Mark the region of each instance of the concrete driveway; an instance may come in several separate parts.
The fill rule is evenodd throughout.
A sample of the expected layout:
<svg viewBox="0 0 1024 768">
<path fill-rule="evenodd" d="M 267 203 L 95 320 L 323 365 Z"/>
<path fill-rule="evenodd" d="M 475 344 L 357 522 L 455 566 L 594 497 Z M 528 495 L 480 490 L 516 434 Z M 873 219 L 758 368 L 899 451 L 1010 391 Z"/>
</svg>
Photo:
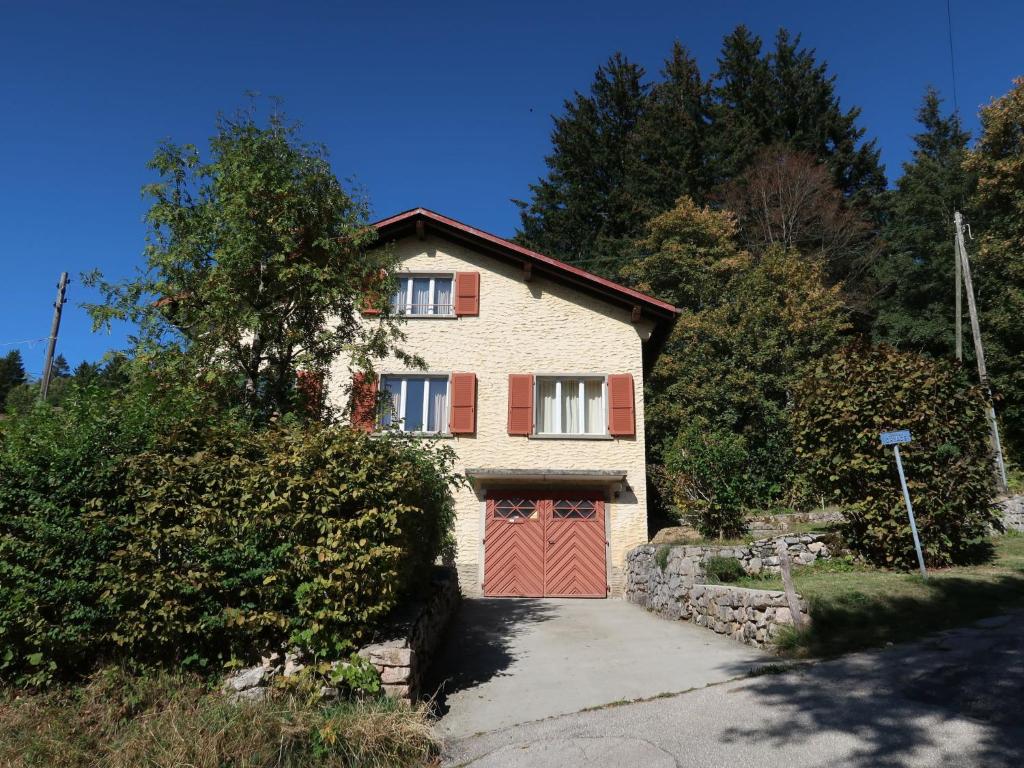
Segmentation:
<svg viewBox="0 0 1024 768">
<path fill-rule="evenodd" d="M 437 690 L 438 729 L 444 737 L 458 738 L 622 701 L 651 698 L 661 694 L 676 693 L 746 675 L 751 669 L 774 661 L 771 656 L 687 623 L 667 621 L 623 600 L 522 599 L 466 599 L 433 668 L 433 678 L 427 690 Z"/>
<path fill-rule="evenodd" d="M 920 642 L 798 666 L 786 672 L 733 681 L 682 694 L 629 705 L 577 713 L 447 742 L 445 765 L 479 768 L 574 768 L 752 766 L 764 768 L 809 768 L 821 766 L 923 768 L 965 766 L 981 768 L 1020 768 L 1024 759 L 1024 610 L 932 636 Z"/>
</svg>

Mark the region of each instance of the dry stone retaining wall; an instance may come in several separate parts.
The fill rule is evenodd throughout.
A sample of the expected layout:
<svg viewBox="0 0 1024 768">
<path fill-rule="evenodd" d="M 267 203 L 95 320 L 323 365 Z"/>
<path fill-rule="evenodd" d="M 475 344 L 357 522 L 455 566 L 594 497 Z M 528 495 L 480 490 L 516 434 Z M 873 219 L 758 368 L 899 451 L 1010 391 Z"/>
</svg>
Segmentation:
<svg viewBox="0 0 1024 768">
<path fill-rule="evenodd" d="M 787 513 L 759 515 L 748 518 L 747 525 L 750 534 L 764 536 L 785 533 L 795 524 L 814 523 L 838 523 L 844 520 L 843 510 L 836 508 Z"/>
<path fill-rule="evenodd" d="M 1004 524 L 1007 529 L 1024 532 L 1024 494 L 1019 494 L 1001 500 L 996 504 L 1000 509 Z"/>
<path fill-rule="evenodd" d="M 830 556 L 827 546 L 816 537 L 809 535 L 759 541 L 745 546 L 729 547 L 646 545 L 634 549 L 627 556 L 627 599 L 667 618 L 689 621 L 746 644 L 760 647 L 770 644 L 782 628 L 793 624 L 793 614 L 783 591 L 761 590 L 705 583 L 705 564 L 710 557 L 735 557 L 743 564 L 744 570 L 751 574 L 779 570 L 776 541 L 785 541 L 794 563 L 808 564 L 821 557 Z M 809 622 L 809 614 L 806 602 L 798 598 L 800 614 Z M 658 551 L 667 546 L 664 568 L 658 563 Z"/>
<path fill-rule="evenodd" d="M 432 587 L 429 598 L 404 617 L 399 617 L 392 626 L 393 638 L 361 648 L 357 653 L 377 668 L 384 692 L 391 697 L 412 701 L 419 697 L 424 677 L 449 623 L 461 601 L 458 578 L 454 569 L 439 569 L 432 580 Z M 266 698 L 277 676 L 289 677 L 300 673 L 306 667 L 306 659 L 296 652 L 288 651 L 263 657 L 260 664 L 235 672 L 225 680 L 223 688 L 234 700 L 257 700 Z M 325 685 L 320 692 L 324 698 L 337 697 L 338 690 Z M 348 663 L 340 660 L 335 665 Z"/>
</svg>

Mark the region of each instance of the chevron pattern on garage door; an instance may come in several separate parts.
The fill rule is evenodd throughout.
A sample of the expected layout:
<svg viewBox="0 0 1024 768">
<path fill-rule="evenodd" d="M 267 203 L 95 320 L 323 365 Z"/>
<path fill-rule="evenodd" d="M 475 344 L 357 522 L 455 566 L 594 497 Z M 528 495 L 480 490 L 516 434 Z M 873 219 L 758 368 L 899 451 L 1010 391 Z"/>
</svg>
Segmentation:
<svg viewBox="0 0 1024 768">
<path fill-rule="evenodd" d="M 520 596 L 607 597 L 605 555 L 606 548 L 604 501 L 598 498 L 577 496 L 552 498 L 539 496 L 494 497 L 488 500 L 485 533 L 485 596 Z"/>
<path fill-rule="evenodd" d="M 591 499 L 554 499 L 549 504 L 549 513 L 546 517 L 545 580 L 545 596 L 606 597 L 604 501 Z"/>
<path fill-rule="evenodd" d="M 527 497 L 488 499 L 485 532 L 485 576 L 484 591 L 486 596 L 520 597 L 541 597 L 544 593 L 544 520 L 541 500 Z"/>
</svg>

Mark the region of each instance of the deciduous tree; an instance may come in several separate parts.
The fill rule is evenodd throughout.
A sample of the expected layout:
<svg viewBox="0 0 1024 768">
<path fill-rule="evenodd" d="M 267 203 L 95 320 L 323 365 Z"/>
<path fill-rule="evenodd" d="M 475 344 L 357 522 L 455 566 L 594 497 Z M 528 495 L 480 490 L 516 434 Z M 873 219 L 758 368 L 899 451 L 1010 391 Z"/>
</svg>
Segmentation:
<svg viewBox="0 0 1024 768">
<path fill-rule="evenodd" d="M 977 189 L 972 206 L 975 221 L 972 264 L 987 362 L 1010 447 L 1017 458 L 1024 449 L 1024 78 L 1018 78 L 1010 91 L 981 110 L 982 131 L 977 143 L 967 154 L 966 169 L 978 177 Z"/>
<path fill-rule="evenodd" d="M 175 382 L 200 381 L 228 405 L 244 407 L 256 420 L 268 420 L 275 414 L 302 413 L 294 387 L 299 369 L 324 378 L 340 352 L 349 352 L 358 363 L 383 355 L 400 335 L 382 298 L 390 292 L 380 284 L 392 266 L 388 249 L 373 248 L 377 232 L 367 224 L 366 205 L 346 192 L 333 173 L 324 148 L 301 141 L 297 128 L 275 112 L 263 125 L 249 112 L 220 119 L 205 159 L 194 145 L 163 144 L 149 165 L 161 178 L 143 190 L 153 203 L 147 215 L 149 234 L 145 269 L 137 278 L 118 284 L 104 283 L 96 274 L 89 279 L 105 292 L 106 303 L 90 307 L 96 325 L 115 319 L 135 321 L 140 331 L 134 339 L 138 360 L 172 365 Z M 358 310 L 370 299 L 380 304 L 380 323 L 361 325 Z"/>
<path fill-rule="evenodd" d="M 723 185 L 718 195 L 726 208 L 736 213 L 741 226 L 741 234 L 745 247 L 754 250 L 780 248 L 797 252 L 820 262 L 832 284 L 843 283 L 850 305 L 862 308 L 867 304 L 868 290 L 865 283 L 877 254 L 877 242 L 872 224 L 859 209 L 851 205 L 836 186 L 826 164 L 807 153 L 794 151 L 781 143 L 759 151 L 741 176 Z"/>
<path fill-rule="evenodd" d="M 746 453 L 745 504 L 766 504 L 786 492 L 792 469 L 788 414 L 792 386 L 806 365 L 834 348 L 849 325 L 839 286 L 827 287 L 821 265 L 794 252 L 772 247 L 759 255 L 742 250 L 735 240 L 736 224 L 731 214 L 702 208 L 683 198 L 674 209 L 652 220 L 647 236 L 637 244 L 638 260 L 626 271 L 636 285 L 650 291 L 667 282 L 683 287 L 667 295 L 684 309 L 649 379 L 646 411 L 651 460 L 661 464 L 666 450 L 679 451 L 681 443 L 676 438 L 697 424 L 717 432 L 739 435 Z M 686 463 L 673 457 L 671 464 L 682 466 Z M 680 487 L 670 476 L 667 484 Z"/>
</svg>

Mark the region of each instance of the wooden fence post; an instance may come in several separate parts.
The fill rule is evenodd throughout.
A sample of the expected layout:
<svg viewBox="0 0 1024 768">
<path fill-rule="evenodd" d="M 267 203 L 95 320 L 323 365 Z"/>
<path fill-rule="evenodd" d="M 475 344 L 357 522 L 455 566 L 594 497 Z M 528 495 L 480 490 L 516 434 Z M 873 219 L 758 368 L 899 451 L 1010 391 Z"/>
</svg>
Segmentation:
<svg viewBox="0 0 1024 768">
<path fill-rule="evenodd" d="M 791 566 L 788 547 L 783 537 L 777 541 L 777 550 L 786 598 L 792 615 L 794 627 L 798 632 L 804 630 L 804 622 L 799 600 L 792 581 Z"/>
</svg>

